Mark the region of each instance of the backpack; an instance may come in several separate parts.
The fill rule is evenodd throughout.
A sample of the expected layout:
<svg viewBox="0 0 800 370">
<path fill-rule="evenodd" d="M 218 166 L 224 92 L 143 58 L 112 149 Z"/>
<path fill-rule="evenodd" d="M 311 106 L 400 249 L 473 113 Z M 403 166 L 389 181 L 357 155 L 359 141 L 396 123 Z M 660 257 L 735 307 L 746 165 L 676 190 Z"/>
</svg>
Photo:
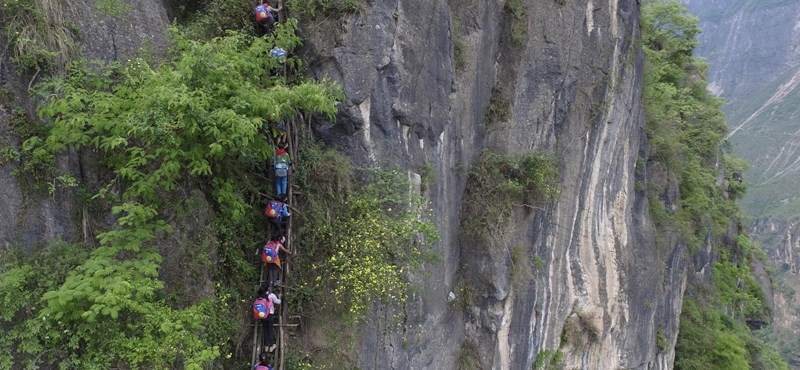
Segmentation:
<svg viewBox="0 0 800 370">
<path fill-rule="evenodd" d="M 288 172 L 289 166 L 288 167 L 289 156 L 285 154 L 286 155 L 276 155 L 275 170 L 275 177 L 284 177 L 288 176 Z"/>
<path fill-rule="evenodd" d="M 273 370 L 273 367 L 270 365 L 255 365 L 257 366 L 253 369 L 256 370 Z"/>
<path fill-rule="evenodd" d="M 272 14 L 267 9 L 268 4 L 260 4 L 254 8 L 255 17 L 257 22 L 261 23 L 266 21 L 272 18 Z"/>
<path fill-rule="evenodd" d="M 278 47 L 274 47 L 276 48 L 271 49 L 270 54 L 271 57 L 278 58 L 284 58 L 287 56 L 287 52 L 283 49 Z"/>
<path fill-rule="evenodd" d="M 269 218 L 279 218 L 280 216 L 280 211 L 283 205 L 284 204 L 280 202 L 275 200 L 271 200 L 267 206 L 265 210 L 265 215 Z"/>
<path fill-rule="evenodd" d="M 254 301 L 253 306 L 253 314 L 256 319 L 266 319 L 269 315 L 273 305 L 272 301 L 270 299 L 259 297 Z"/>
<path fill-rule="evenodd" d="M 271 240 L 262 248 L 262 252 L 261 256 L 262 262 L 267 263 L 278 263 L 278 256 L 279 242 Z"/>
</svg>

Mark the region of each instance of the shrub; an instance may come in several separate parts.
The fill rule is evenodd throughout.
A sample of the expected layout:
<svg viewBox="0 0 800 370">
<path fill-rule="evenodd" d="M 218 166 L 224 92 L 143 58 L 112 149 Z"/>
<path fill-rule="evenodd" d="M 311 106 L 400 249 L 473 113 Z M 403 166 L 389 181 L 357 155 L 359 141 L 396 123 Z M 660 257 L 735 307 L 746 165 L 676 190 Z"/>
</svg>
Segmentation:
<svg viewBox="0 0 800 370">
<path fill-rule="evenodd" d="M 503 228 L 514 207 L 525 207 L 532 210 L 538 205 L 553 200 L 557 192 L 557 168 L 551 156 L 535 152 L 520 156 L 507 155 L 485 150 L 476 161 L 470 172 L 464 198 L 462 214 L 462 228 L 469 237 L 484 237 L 484 232 L 499 233 Z"/>
</svg>

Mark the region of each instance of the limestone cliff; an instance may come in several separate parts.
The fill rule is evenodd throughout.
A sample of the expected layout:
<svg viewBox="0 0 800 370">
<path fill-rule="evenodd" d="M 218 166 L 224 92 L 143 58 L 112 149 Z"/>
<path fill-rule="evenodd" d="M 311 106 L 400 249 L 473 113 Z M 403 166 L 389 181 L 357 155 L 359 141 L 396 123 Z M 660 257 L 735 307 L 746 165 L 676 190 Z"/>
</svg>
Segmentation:
<svg viewBox="0 0 800 370">
<path fill-rule="evenodd" d="M 451 368 L 463 350 L 475 343 L 482 366 L 498 369 L 528 369 L 542 350 L 563 350 L 566 368 L 671 368 L 673 353 L 656 348 L 657 330 L 673 344 L 685 281 L 678 251 L 656 251 L 644 193 L 634 185 L 645 182 L 644 168 L 637 168 L 637 159 L 645 155 L 641 104 L 642 62 L 638 33 L 638 3 L 629 1 L 521 2 L 438 1 L 423 3 L 399 0 L 374 3 L 339 26 L 333 19 L 309 33 L 305 54 L 316 77 L 329 77 L 343 84 L 347 98 L 337 124 L 319 130 L 330 143 L 345 147 L 357 159 L 377 165 L 400 165 L 413 172 L 426 162 L 433 163 L 439 180 L 426 195 L 433 204 L 442 239 L 436 251 L 444 258 L 419 279 L 422 289 L 406 307 L 410 318 L 404 332 L 386 332 L 378 321 L 365 329 L 359 363 L 369 368 Z M 517 209 L 503 238 L 487 245 L 463 238 L 459 231 L 461 203 L 470 165 L 483 148 L 518 154 L 533 150 L 551 153 L 558 159 L 560 195 L 555 203 L 543 210 Z M 545 263 L 534 279 L 514 288 L 510 282 L 511 248 L 519 244 Z M 477 305 L 464 311 L 445 300 L 463 274 L 475 290 Z M 484 115 L 496 94 L 510 105 L 510 116 L 503 122 L 484 125 Z M 520 19 L 511 9 L 521 5 L 525 13 Z"/>
<path fill-rule="evenodd" d="M 322 21 L 307 28 L 304 55 L 313 76 L 341 82 L 346 95 L 336 124 L 320 122 L 316 127 L 317 134 L 364 164 L 405 168 L 413 181 L 420 181 L 419 169 L 430 163 L 437 179 L 423 194 L 430 202 L 442 239 L 433 251 L 442 257 L 411 278 L 418 288 L 406 306 L 407 318 L 399 331 L 375 317 L 362 329 L 357 361 L 364 369 L 453 369 L 464 353 L 472 351 L 483 369 L 528 369 L 542 353 L 562 351 L 564 368 L 603 369 L 671 369 L 677 326 L 686 280 L 681 247 L 677 242 L 657 250 L 647 202 L 647 155 L 641 97 L 642 59 L 639 31 L 639 3 L 631 0 L 523 1 L 438 0 L 425 2 L 394 0 L 369 2 L 358 13 Z M 488 243 L 466 239 L 460 229 L 464 194 L 471 165 L 484 148 L 518 155 L 534 150 L 552 154 L 558 163 L 560 192 L 555 202 L 540 209 L 516 208 L 502 237 Z M 130 7 L 138 22 L 117 23 L 107 16 L 78 18 L 86 56 L 106 60 L 125 58 L 150 38 L 157 41 L 168 22 L 162 5 L 155 0 L 138 0 Z M 0 236 L 7 245 L 21 239 L 39 243 L 57 237 L 78 238 L 79 226 L 73 217 L 58 219 L 48 207 L 76 208 L 68 202 L 48 199 L 33 200 L 28 207 L 47 222 L 36 222 L 9 211 L 20 208 L 22 193 L 4 166 L 1 179 L 4 195 L 0 209 Z M 512 247 L 521 246 L 529 257 L 541 261 L 533 277 L 518 284 L 511 283 Z M 462 278 L 475 297 L 475 304 L 465 309 L 447 299 L 449 292 L 465 293 L 456 286 Z M 493 101 L 506 105 L 510 113 L 498 122 L 486 122 L 485 115 Z M 3 60 L 4 75 L 12 76 L 7 61 Z M 30 229 L 52 224 L 46 232 Z M 25 83 L 17 80 L 15 92 Z M 657 345 L 659 335 L 666 346 Z"/>
</svg>

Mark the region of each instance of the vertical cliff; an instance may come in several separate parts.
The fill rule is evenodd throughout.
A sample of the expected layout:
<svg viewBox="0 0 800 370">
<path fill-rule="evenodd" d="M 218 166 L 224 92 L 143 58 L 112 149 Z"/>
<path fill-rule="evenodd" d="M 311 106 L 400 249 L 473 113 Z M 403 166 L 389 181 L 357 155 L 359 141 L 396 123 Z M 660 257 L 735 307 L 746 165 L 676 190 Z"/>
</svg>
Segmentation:
<svg viewBox="0 0 800 370">
<path fill-rule="evenodd" d="M 346 96 L 335 124 L 320 123 L 315 133 L 363 164 L 407 169 L 412 183 L 420 184 L 424 167 L 433 168 L 432 185 L 414 188 L 429 201 L 441 238 L 434 251 L 440 258 L 427 263 L 411 277 L 416 289 L 405 307 L 405 319 L 399 330 L 376 313 L 362 329 L 356 360 L 363 369 L 451 369 L 467 359 L 479 368 L 528 369 L 538 360 L 558 362 L 566 368 L 601 369 L 629 368 L 670 369 L 686 277 L 681 245 L 672 239 L 657 248 L 646 197 L 648 165 L 642 106 L 642 61 L 638 2 L 627 0 L 492 0 L 411 1 L 394 0 L 365 3 L 359 13 L 323 18 L 306 26 L 306 46 L 302 52 L 312 76 L 341 82 Z M 463 232 L 465 192 L 473 165 L 483 150 L 510 155 L 549 153 L 558 167 L 558 194 L 554 201 L 539 205 L 515 205 L 498 233 L 486 232 L 488 238 L 475 239 Z M 127 22 L 116 22 L 114 8 L 95 16 L 89 3 L 77 5 L 87 17 L 78 17 L 85 55 L 91 59 L 116 60 L 132 53 L 149 39 L 159 51 L 159 34 L 168 25 L 162 5 L 146 1 L 126 3 Z M 1 230 L 10 230 L 18 223 L 38 225 L 10 215 Z M 51 223 L 70 230 L 78 229 L 73 217 Z M 514 276 L 520 263 L 532 267 L 530 276 Z M 57 234 L 78 235 L 57 231 L 30 239 L 44 242 Z M 22 190 L 4 186 L 11 194 L 4 199 L 18 199 Z M 164 266 L 177 266 L 178 257 L 166 256 Z M 2 233 L 4 240 L 20 238 L 10 231 Z M 214 220 L 210 212 L 199 212 L 204 220 Z M 18 201 L 2 209 L 14 209 Z M 24 83 L 16 80 L 15 91 Z"/>
<path fill-rule="evenodd" d="M 318 130 L 327 141 L 348 150 L 356 159 L 378 166 L 402 166 L 415 178 L 421 165 L 432 163 L 438 180 L 425 195 L 433 206 L 442 238 L 436 250 L 443 258 L 417 277 L 420 292 L 405 306 L 409 317 L 403 332 L 388 331 L 375 321 L 366 329 L 358 362 L 366 368 L 451 368 L 465 351 L 476 349 L 480 365 L 490 369 L 529 368 L 539 353 L 562 351 L 566 368 L 671 368 L 673 353 L 659 351 L 655 341 L 659 331 L 673 344 L 685 281 L 678 251 L 656 251 L 643 185 L 645 152 L 641 100 L 642 75 L 637 2 L 627 1 L 490 1 L 461 1 L 416 3 L 402 0 L 373 3 L 352 17 L 324 22 L 309 31 L 305 55 L 316 78 L 328 77 L 343 84 L 347 98 L 337 124 Z M 483 149 L 516 155 L 539 151 L 552 154 L 558 162 L 560 193 L 555 202 L 541 209 L 515 208 L 502 234 L 488 242 L 467 238 L 459 227 L 469 169 Z M 512 249 L 521 245 L 527 255 L 542 262 L 532 279 L 512 285 Z M 450 291 L 464 294 L 457 286 L 463 276 L 475 304 L 464 309 L 445 300 Z M 485 116 L 493 104 L 507 104 L 508 114 L 498 121 Z"/>
</svg>

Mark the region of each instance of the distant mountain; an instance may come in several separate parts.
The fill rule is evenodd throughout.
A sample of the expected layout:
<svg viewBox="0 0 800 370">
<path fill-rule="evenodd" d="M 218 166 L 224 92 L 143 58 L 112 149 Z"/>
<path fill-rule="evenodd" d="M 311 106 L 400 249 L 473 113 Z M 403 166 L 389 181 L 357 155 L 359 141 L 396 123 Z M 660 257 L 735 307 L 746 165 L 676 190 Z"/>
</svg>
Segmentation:
<svg viewBox="0 0 800 370">
<path fill-rule="evenodd" d="M 770 335 L 788 361 L 796 368 L 800 368 L 800 356 L 796 355 L 800 346 L 796 333 L 800 330 L 800 317 L 797 313 L 800 306 L 800 218 L 800 0 L 684 0 L 688 8 L 699 17 L 702 30 L 698 52 L 709 61 L 709 82 L 712 91 L 726 100 L 725 110 L 731 129 L 729 138 L 734 154 L 749 161 L 750 169 L 744 176 L 749 189 L 742 202 L 743 209 L 753 218 L 752 233 L 768 253 L 776 274 L 775 325 Z"/>
<path fill-rule="evenodd" d="M 800 0 L 688 0 L 687 7 L 699 17 L 703 31 L 698 52 L 708 60 L 710 87 L 714 93 L 726 99 L 725 111 L 731 126 L 730 140 L 736 154 L 749 162 L 752 167 L 745 178 L 751 189 L 743 200 L 743 207 L 753 217 L 776 216 L 793 216 L 800 213 L 800 190 L 797 186 L 800 177 L 800 85 Z"/>
</svg>

